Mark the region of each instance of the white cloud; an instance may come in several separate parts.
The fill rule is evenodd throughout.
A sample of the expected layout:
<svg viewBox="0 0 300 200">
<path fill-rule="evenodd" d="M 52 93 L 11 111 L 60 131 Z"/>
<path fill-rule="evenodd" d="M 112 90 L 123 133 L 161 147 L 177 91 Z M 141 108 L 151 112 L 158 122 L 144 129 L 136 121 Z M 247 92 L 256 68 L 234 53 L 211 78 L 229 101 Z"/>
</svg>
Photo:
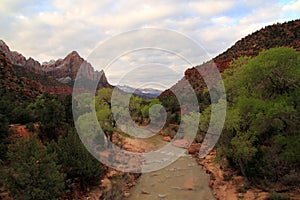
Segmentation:
<svg viewBox="0 0 300 200">
<path fill-rule="evenodd" d="M 187 1 L 171 0 L 154 1 L 150 0 L 141 1 L 137 0 L 103 0 L 99 1 L 85 0 L 47 0 L 43 1 L 33 0 L 29 1 L 17 0 L 1 0 L 0 7 L 1 39 L 5 40 L 12 49 L 21 52 L 27 57 L 32 56 L 41 62 L 66 56 L 71 50 L 77 50 L 83 57 L 87 57 L 99 42 L 104 41 L 117 34 L 134 29 L 145 27 L 167 28 L 180 32 L 192 38 L 197 42 L 203 45 L 206 50 L 214 56 L 225 50 L 242 37 L 271 23 L 299 18 L 300 8 L 300 0 L 284 4 L 271 0 L 262 1 L 254 0 L 250 1 L 246 0 L 241 1 L 235 0 L 218 0 L 214 1 L 208 0 L 191 0 Z M 155 57 L 162 63 L 169 58 L 162 54 Z M 183 73 L 184 67 L 174 67 Z M 158 36 L 158 42 L 163 43 L 162 39 Z M 173 45 L 181 46 L 176 41 Z M 174 62 L 170 62 L 169 65 L 174 66 Z M 123 48 L 121 41 L 119 48 Z M 199 64 L 203 61 L 199 58 Z"/>
<path fill-rule="evenodd" d="M 300 12 L 300 0 L 296 0 L 298 1 L 294 1 L 287 5 L 283 6 L 283 10 L 287 12 L 290 11 L 295 11 Z"/>
<path fill-rule="evenodd" d="M 207 0 L 203 0 L 199 1 L 195 1 L 190 3 L 190 9 L 195 10 L 196 10 L 199 15 L 202 16 L 211 17 L 216 15 L 221 14 L 231 9 L 235 6 L 237 2 L 233 0 L 213 0 L 215 1 Z"/>
<path fill-rule="evenodd" d="M 231 17 L 225 16 L 219 16 L 221 17 L 216 17 L 212 18 L 212 22 L 216 24 L 225 25 L 231 25 L 234 21 L 235 20 Z"/>
</svg>

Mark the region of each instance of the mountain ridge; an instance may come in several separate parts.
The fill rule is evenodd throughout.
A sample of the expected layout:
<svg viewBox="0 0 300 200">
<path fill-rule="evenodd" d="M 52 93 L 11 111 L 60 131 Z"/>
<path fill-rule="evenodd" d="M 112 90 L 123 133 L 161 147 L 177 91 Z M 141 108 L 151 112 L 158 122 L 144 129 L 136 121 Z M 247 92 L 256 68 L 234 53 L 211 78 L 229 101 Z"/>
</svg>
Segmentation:
<svg viewBox="0 0 300 200">
<path fill-rule="evenodd" d="M 10 70 L 14 69 L 14 75 L 18 77 L 13 78 L 13 80 L 26 77 L 27 83 L 32 87 L 37 88 L 41 92 L 48 92 L 52 94 L 72 94 L 72 87 L 76 78 L 80 78 L 93 81 L 100 80 L 98 83 L 98 88 L 108 87 L 111 88 L 112 86 L 108 83 L 107 79 L 103 70 L 99 72 L 95 70 L 90 63 L 85 60 L 75 51 L 73 51 L 66 56 L 65 58 L 56 60 L 52 60 L 51 62 L 45 62 L 42 64 L 31 57 L 27 59 L 20 53 L 16 51 L 11 51 L 10 49 L 3 40 L 0 40 L 0 52 L 2 52 L 2 66 L 11 66 L 9 69 L 1 68 L 3 74 L 8 74 L 3 70 Z M 78 71 L 80 67 L 80 76 L 76 77 Z M 10 76 L 14 76 L 11 73 Z"/>
<path fill-rule="evenodd" d="M 158 97 L 159 99 L 166 98 L 169 96 L 174 96 L 174 93 L 171 91 L 179 91 L 179 93 L 184 94 L 184 88 L 187 80 L 198 94 L 200 92 L 207 87 L 204 81 L 202 75 L 199 73 L 200 67 L 202 72 L 208 75 L 213 66 L 216 66 L 220 72 L 222 72 L 229 67 L 229 63 L 233 60 L 241 56 L 246 56 L 253 57 L 257 56 L 259 52 L 272 48 L 282 46 L 290 47 L 300 51 L 300 19 L 282 23 L 278 23 L 271 25 L 265 27 L 250 34 L 243 38 L 239 40 L 233 45 L 225 51 L 204 64 L 193 67 L 186 70 L 183 78 L 170 88 L 162 92 L 162 94 Z"/>
</svg>

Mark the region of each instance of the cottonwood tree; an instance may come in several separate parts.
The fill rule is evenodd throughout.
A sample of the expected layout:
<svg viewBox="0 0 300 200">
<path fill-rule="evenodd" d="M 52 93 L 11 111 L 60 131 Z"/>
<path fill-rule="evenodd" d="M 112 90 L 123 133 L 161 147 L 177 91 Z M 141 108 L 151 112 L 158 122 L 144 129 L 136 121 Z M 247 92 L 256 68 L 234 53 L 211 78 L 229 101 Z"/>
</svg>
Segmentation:
<svg viewBox="0 0 300 200">
<path fill-rule="evenodd" d="M 300 53 L 291 48 L 280 47 L 261 52 L 258 56 L 250 60 L 243 57 L 232 63 L 231 68 L 223 74 L 229 104 L 225 127 L 219 143 L 226 155 L 241 171 L 245 176 L 252 177 L 265 177 L 269 180 L 276 181 L 288 174 L 290 171 L 297 170 L 300 159 L 299 148 L 300 150 L 300 108 L 299 104 L 300 100 Z"/>
</svg>

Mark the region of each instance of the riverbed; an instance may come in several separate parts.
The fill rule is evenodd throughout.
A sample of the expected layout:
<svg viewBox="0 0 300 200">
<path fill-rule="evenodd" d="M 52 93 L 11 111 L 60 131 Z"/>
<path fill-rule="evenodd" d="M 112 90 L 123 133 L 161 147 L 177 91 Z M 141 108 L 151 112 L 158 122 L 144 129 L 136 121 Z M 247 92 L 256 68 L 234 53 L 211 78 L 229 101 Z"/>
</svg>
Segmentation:
<svg viewBox="0 0 300 200">
<path fill-rule="evenodd" d="M 209 176 L 201 166 L 197 164 L 194 158 L 193 159 L 191 155 L 185 154 L 170 165 L 157 171 L 149 173 L 145 173 L 141 175 L 140 179 L 137 181 L 136 186 L 131 189 L 130 196 L 126 200 L 154 200 L 158 199 L 171 200 L 214 200 L 213 192 L 209 186 Z M 151 143 L 155 149 L 160 148 L 167 143 L 162 141 L 160 137 L 153 137 L 147 141 Z"/>
</svg>

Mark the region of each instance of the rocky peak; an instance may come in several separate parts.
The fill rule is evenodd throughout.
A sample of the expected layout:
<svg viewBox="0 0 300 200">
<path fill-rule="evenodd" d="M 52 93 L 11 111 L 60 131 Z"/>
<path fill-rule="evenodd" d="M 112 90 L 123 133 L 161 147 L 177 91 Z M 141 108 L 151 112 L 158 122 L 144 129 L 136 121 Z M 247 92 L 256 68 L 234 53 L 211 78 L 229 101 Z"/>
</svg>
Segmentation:
<svg viewBox="0 0 300 200">
<path fill-rule="evenodd" d="M 100 78 L 101 72 L 95 71 L 91 64 L 89 63 L 80 56 L 76 51 L 73 51 L 67 55 L 64 59 L 60 59 L 54 62 L 53 61 L 51 62 L 45 63 L 42 67 L 44 71 L 47 75 L 52 76 L 57 79 L 62 79 L 68 77 L 72 79 L 70 80 L 75 80 L 79 68 L 81 68 L 80 75 L 84 77 L 92 80 L 96 80 Z"/>
<path fill-rule="evenodd" d="M 7 55 L 9 54 L 10 50 L 6 43 L 2 40 L 0 40 L 0 48 L 3 53 Z"/>
<path fill-rule="evenodd" d="M 96 81 L 94 80 L 99 80 L 99 87 L 111 87 L 111 85 L 109 84 L 103 71 L 100 72 L 95 70 L 90 63 L 85 60 L 80 56 L 78 52 L 73 51 L 67 55 L 64 59 L 52 60 L 49 62 L 44 62 L 42 65 L 37 61 L 30 57 L 27 59 L 21 54 L 15 51 L 11 51 L 4 41 L 0 39 L 0 50 L 10 62 L 11 64 L 23 67 L 28 70 L 42 76 L 46 75 L 48 77 L 54 79 L 71 86 L 79 72 L 79 77 L 89 80 Z"/>
<path fill-rule="evenodd" d="M 12 65 L 4 50 L 1 47 L 0 50 L 0 65 L 1 73 L 2 71 L 4 75 L 11 70 Z M 1 39 L 0 42 L 3 42 Z M 0 45 L 2 45 L 1 43 Z"/>
<path fill-rule="evenodd" d="M 11 51 L 10 58 L 13 64 L 24 66 L 26 63 L 26 59 L 23 55 L 18 52 L 14 51 Z"/>
<path fill-rule="evenodd" d="M 43 62 L 42 65 L 44 66 L 54 64 L 56 61 L 53 59 L 51 59 L 51 60 L 47 62 Z"/>
<path fill-rule="evenodd" d="M 23 66 L 29 70 L 37 73 L 42 73 L 42 71 L 41 64 L 37 61 L 30 57 L 29 56 L 29 60 L 28 58 Z"/>
<path fill-rule="evenodd" d="M 77 51 L 73 51 L 66 56 L 67 57 L 77 57 L 81 58 L 81 57 Z"/>
<path fill-rule="evenodd" d="M 7 57 L 11 62 L 12 64 L 19 65 L 24 65 L 26 61 L 26 58 L 21 54 L 15 51 L 10 51 L 10 50 L 7 44 L 2 40 L 0 40 L 0 48 L 1 50 Z"/>
</svg>

